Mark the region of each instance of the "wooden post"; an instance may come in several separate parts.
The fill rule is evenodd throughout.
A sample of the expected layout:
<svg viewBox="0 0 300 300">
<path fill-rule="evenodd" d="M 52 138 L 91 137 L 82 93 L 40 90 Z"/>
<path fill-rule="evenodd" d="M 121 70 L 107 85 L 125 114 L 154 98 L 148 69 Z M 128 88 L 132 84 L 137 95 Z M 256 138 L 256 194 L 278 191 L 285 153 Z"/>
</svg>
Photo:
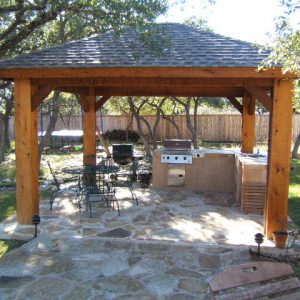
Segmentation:
<svg viewBox="0 0 300 300">
<path fill-rule="evenodd" d="M 268 238 L 272 239 L 272 232 L 277 230 L 281 231 L 286 230 L 287 225 L 288 207 L 288 193 L 289 187 L 291 143 L 292 129 L 292 107 L 293 85 L 291 81 L 285 80 L 276 80 L 274 84 L 273 97 L 273 107 L 270 116 L 269 148 L 268 159 L 267 195 L 265 205 L 265 232 Z"/>
<path fill-rule="evenodd" d="M 39 213 L 39 203 L 38 164 L 38 129 L 37 124 L 38 120 L 37 115 L 37 109 L 32 110 L 32 105 L 31 101 L 33 90 L 29 79 L 16 79 L 14 84 L 15 100 L 15 127 L 16 145 L 15 149 L 16 157 L 16 189 L 17 211 L 17 219 L 20 224 L 32 224 L 32 216 Z"/>
<path fill-rule="evenodd" d="M 255 98 L 248 93 L 245 92 L 243 98 L 242 124 L 242 143 L 241 152 L 244 153 L 253 153 L 255 141 Z"/>
<path fill-rule="evenodd" d="M 96 97 L 93 95 L 85 96 L 81 95 L 81 102 L 87 104 L 84 110 L 83 119 L 83 161 L 84 165 L 96 165 L 96 118 L 95 103 Z"/>
</svg>

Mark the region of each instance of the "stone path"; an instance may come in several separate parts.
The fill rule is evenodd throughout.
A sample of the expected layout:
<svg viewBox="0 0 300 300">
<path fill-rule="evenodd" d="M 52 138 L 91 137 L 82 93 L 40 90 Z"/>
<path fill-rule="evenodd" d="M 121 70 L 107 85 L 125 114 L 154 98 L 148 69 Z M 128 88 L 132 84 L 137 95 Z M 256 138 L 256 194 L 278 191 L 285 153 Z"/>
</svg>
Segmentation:
<svg viewBox="0 0 300 300">
<path fill-rule="evenodd" d="M 135 205 L 135 202 L 130 200 L 130 193 L 124 188 L 118 194 L 121 211 L 121 216 L 118 216 L 117 212 L 107 208 L 103 203 L 93 205 L 93 219 L 89 218 L 84 208 L 79 212 L 77 204 L 74 200 L 74 194 L 62 194 L 55 201 L 52 213 L 49 209 L 49 200 L 42 201 L 40 207 L 41 223 L 39 227 L 40 234 L 52 235 L 61 237 L 78 236 L 105 236 L 107 231 L 114 229 L 116 234 L 126 235 L 129 239 L 157 240 L 189 242 L 207 244 L 254 245 L 254 234 L 263 231 L 263 219 L 261 215 L 249 214 L 243 214 L 238 207 L 233 205 L 233 196 L 229 194 L 208 194 L 188 192 L 180 192 L 172 193 L 147 189 L 135 189 L 139 200 L 139 206 Z M 32 237 L 32 226 L 18 226 L 13 218 L 0 224 L 0 238 L 8 236 L 27 239 Z M 273 246 L 270 242 L 266 245 Z M 122 229 L 122 234 L 118 231 Z"/>
<path fill-rule="evenodd" d="M 41 223 L 39 227 L 39 236 L 0 259 L 0 299 L 138 299 L 211 299 L 208 284 L 209 279 L 226 268 L 250 261 L 247 245 L 254 244 L 253 234 L 262 231 L 262 216 L 240 214 L 238 207 L 232 206 L 231 195 L 214 195 L 187 193 L 169 193 L 147 189 L 137 191 L 140 205 L 136 206 L 129 198 L 127 191 L 120 191 L 119 198 L 123 197 L 121 204 L 121 216 L 100 204 L 94 210 L 93 219 L 89 219 L 84 209 L 79 213 L 73 194 L 64 194 L 56 201 L 52 212 L 49 211 L 49 201 L 41 202 Z M 33 226 L 19 226 L 12 217 L 0 225 L 0 236 L 19 237 L 32 239 Z M 219 206 L 212 205 L 214 198 Z M 273 245 L 269 242 L 263 245 Z"/>
<path fill-rule="evenodd" d="M 91 238 L 68 238 L 64 239 L 50 238 L 43 235 L 2 258 L 0 262 L 0 292 L 2 299 L 134 299 L 204 299 L 208 292 L 208 279 L 217 272 L 228 266 L 249 260 L 246 247 L 184 245 L 153 241 L 136 241 L 95 237 Z"/>
</svg>

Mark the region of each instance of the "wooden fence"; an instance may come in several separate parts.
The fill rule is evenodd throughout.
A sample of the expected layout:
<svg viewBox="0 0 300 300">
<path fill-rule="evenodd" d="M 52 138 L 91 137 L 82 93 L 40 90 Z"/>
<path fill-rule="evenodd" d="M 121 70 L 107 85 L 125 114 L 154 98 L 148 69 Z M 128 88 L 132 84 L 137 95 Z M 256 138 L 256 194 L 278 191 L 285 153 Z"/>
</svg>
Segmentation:
<svg viewBox="0 0 300 300">
<path fill-rule="evenodd" d="M 198 131 L 198 136 L 202 141 L 227 142 L 239 142 L 241 137 L 241 126 L 242 120 L 241 115 L 235 114 L 226 115 L 218 114 L 211 114 L 209 115 L 200 115 L 197 117 Z M 128 128 L 132 130 L 137 130 L 137 126 L 135 120 L 130 124 L 130 117 L 124 116 L 106 115 L 104 116 L 98 116 L 97 119 L 98 127 L 104 132 L 115 129 L 124 129 Z M 82 130 L 82 120 L 81 116 L 75 116 L 71 117 L 59 117 L 55 130 Z M 269 116 L 267 115 L 256 115 L 256 142 L 266 142 L 268 138 Z M 158 139 L 162 140 L 166 138 L 177 138 L 175 127 L 168 121 L 161 118 L 158 128 Z M 175 115 L 174 120 L 179 127 L 182 138 L 190 138 L 191 136 L 186 124 L 186 119 L 184 115 Z M 300 115 L 295 115 L 293 119 L 293 141 L 300 132 Z M 39 118 L 39 128 L 45 130 L 47 127 L 49 120 L 49 116 L 44 116 L 43 119 Z M 153 126 L 157 116 L 145 116 L 149 123 Z M 13 129 L 13 120 L 10 120 L 10 134 L 12 138 L 14 138 Z M 142 130 L 146 130 L 145 125 Z"/>
</svg>

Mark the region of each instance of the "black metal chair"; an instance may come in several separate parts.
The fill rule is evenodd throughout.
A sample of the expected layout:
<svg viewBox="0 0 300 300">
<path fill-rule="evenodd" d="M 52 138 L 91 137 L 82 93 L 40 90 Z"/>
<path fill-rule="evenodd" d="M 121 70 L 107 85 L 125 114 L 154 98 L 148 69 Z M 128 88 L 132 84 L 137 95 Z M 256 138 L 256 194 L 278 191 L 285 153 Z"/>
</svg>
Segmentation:
<svg viewBox="0 0 300 300">
<path fill-rule="evenodd" d="M 71 182 L 77 182 L 77 184 L 71 188 L 70 187 L 64 188 L 61 187 L 61 183 L 57 176 L 60 173 L 53 171 L 53 170 L 49 161 L 47 161 L 47 164 L 50 172 L 53 178 L 55 189 L 51 195 L 50 198 L 50 210 L 52 210 L 54 201 L 56 197 L 59 193 L 67 190 L 71 190 L 76 192 L 77 195 L 79 187 L 78 177 L 76 176 L 69 177 L 65 179 L 61 180 L 64 182 L 62 183 Z M 80 201 L 79 203 L 79 208 L 80 206 Z"/>
<path fill-rule="evenodd" d="M 132 200 L 136 202 L 136 205 L 138 205 L 138 199 L 133 190 L 133 183 L 137 180 L 137 176 L 136 172 L 138 167 L 138 160 L 133 160 L 129 167 L 129 165 L 124 166 L 121 170 L 110 175 L 109 185 L 116 189 L 121 188 L 127 188 L 130 190 L 131 194 Z"/>
<path fill-rule="evenodd" d="M 49 161 L 47 161 L 47 164 L 54 181 L 55 189 L 53 193 L 51 194 L 50 201 L 50 210 L 52 210 L 53 206 L 53 205 L 55 198 L 60 191 L 61 193 L 61 186 L 56 176 L 57 174 L 57 172 L 54 172 Z"/>
<path fill-rule="evenodd" d="M 97 202 L 105 201 L 107 206 L 108 207 L 112 207 L 114 211 L 114 204 L 116 203 L 119 216 L 120 212 L 118 201 L 115 195 L 115 189 L 110 186 L 106 178 L 107 173 L 104 166 L 86 166 L 84 172 L 82 176 L 83 189 L 83 193 L 85 196 L 86 202 L 86 206 L 89 211 L 89 215 L 92 219 L 92 203 Z"/>
</svg>

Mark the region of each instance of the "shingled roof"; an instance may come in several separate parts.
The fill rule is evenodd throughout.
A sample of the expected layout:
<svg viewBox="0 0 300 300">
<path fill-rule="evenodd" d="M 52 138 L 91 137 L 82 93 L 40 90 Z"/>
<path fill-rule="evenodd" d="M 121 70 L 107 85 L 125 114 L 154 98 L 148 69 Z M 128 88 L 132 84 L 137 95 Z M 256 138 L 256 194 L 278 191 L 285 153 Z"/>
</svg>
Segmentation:
<svg viewBox="0 0 300 300">
<path fill-rule="evenodd" d="M 23 68 L 71 68 L 106 67 L 223 67 L 257 67 L 268 54 L 267 52 L 260 52 L 258 48 L 247 42 L 234 39 L 210 32 L 196 29 L 187 25 L 171 23 L 155 25 L 166 39 L 167 43 L 165 44 L 163 54 L 159 55 L 143 45 L 139 35 L 135 30 L 131 29 L 126 30 L 119 38 L 112 32 L 107 33 L 63 44 L 29 54 L 19 56 L 13 59 L 0 61 L 0 69 Z"/>
</svg>

